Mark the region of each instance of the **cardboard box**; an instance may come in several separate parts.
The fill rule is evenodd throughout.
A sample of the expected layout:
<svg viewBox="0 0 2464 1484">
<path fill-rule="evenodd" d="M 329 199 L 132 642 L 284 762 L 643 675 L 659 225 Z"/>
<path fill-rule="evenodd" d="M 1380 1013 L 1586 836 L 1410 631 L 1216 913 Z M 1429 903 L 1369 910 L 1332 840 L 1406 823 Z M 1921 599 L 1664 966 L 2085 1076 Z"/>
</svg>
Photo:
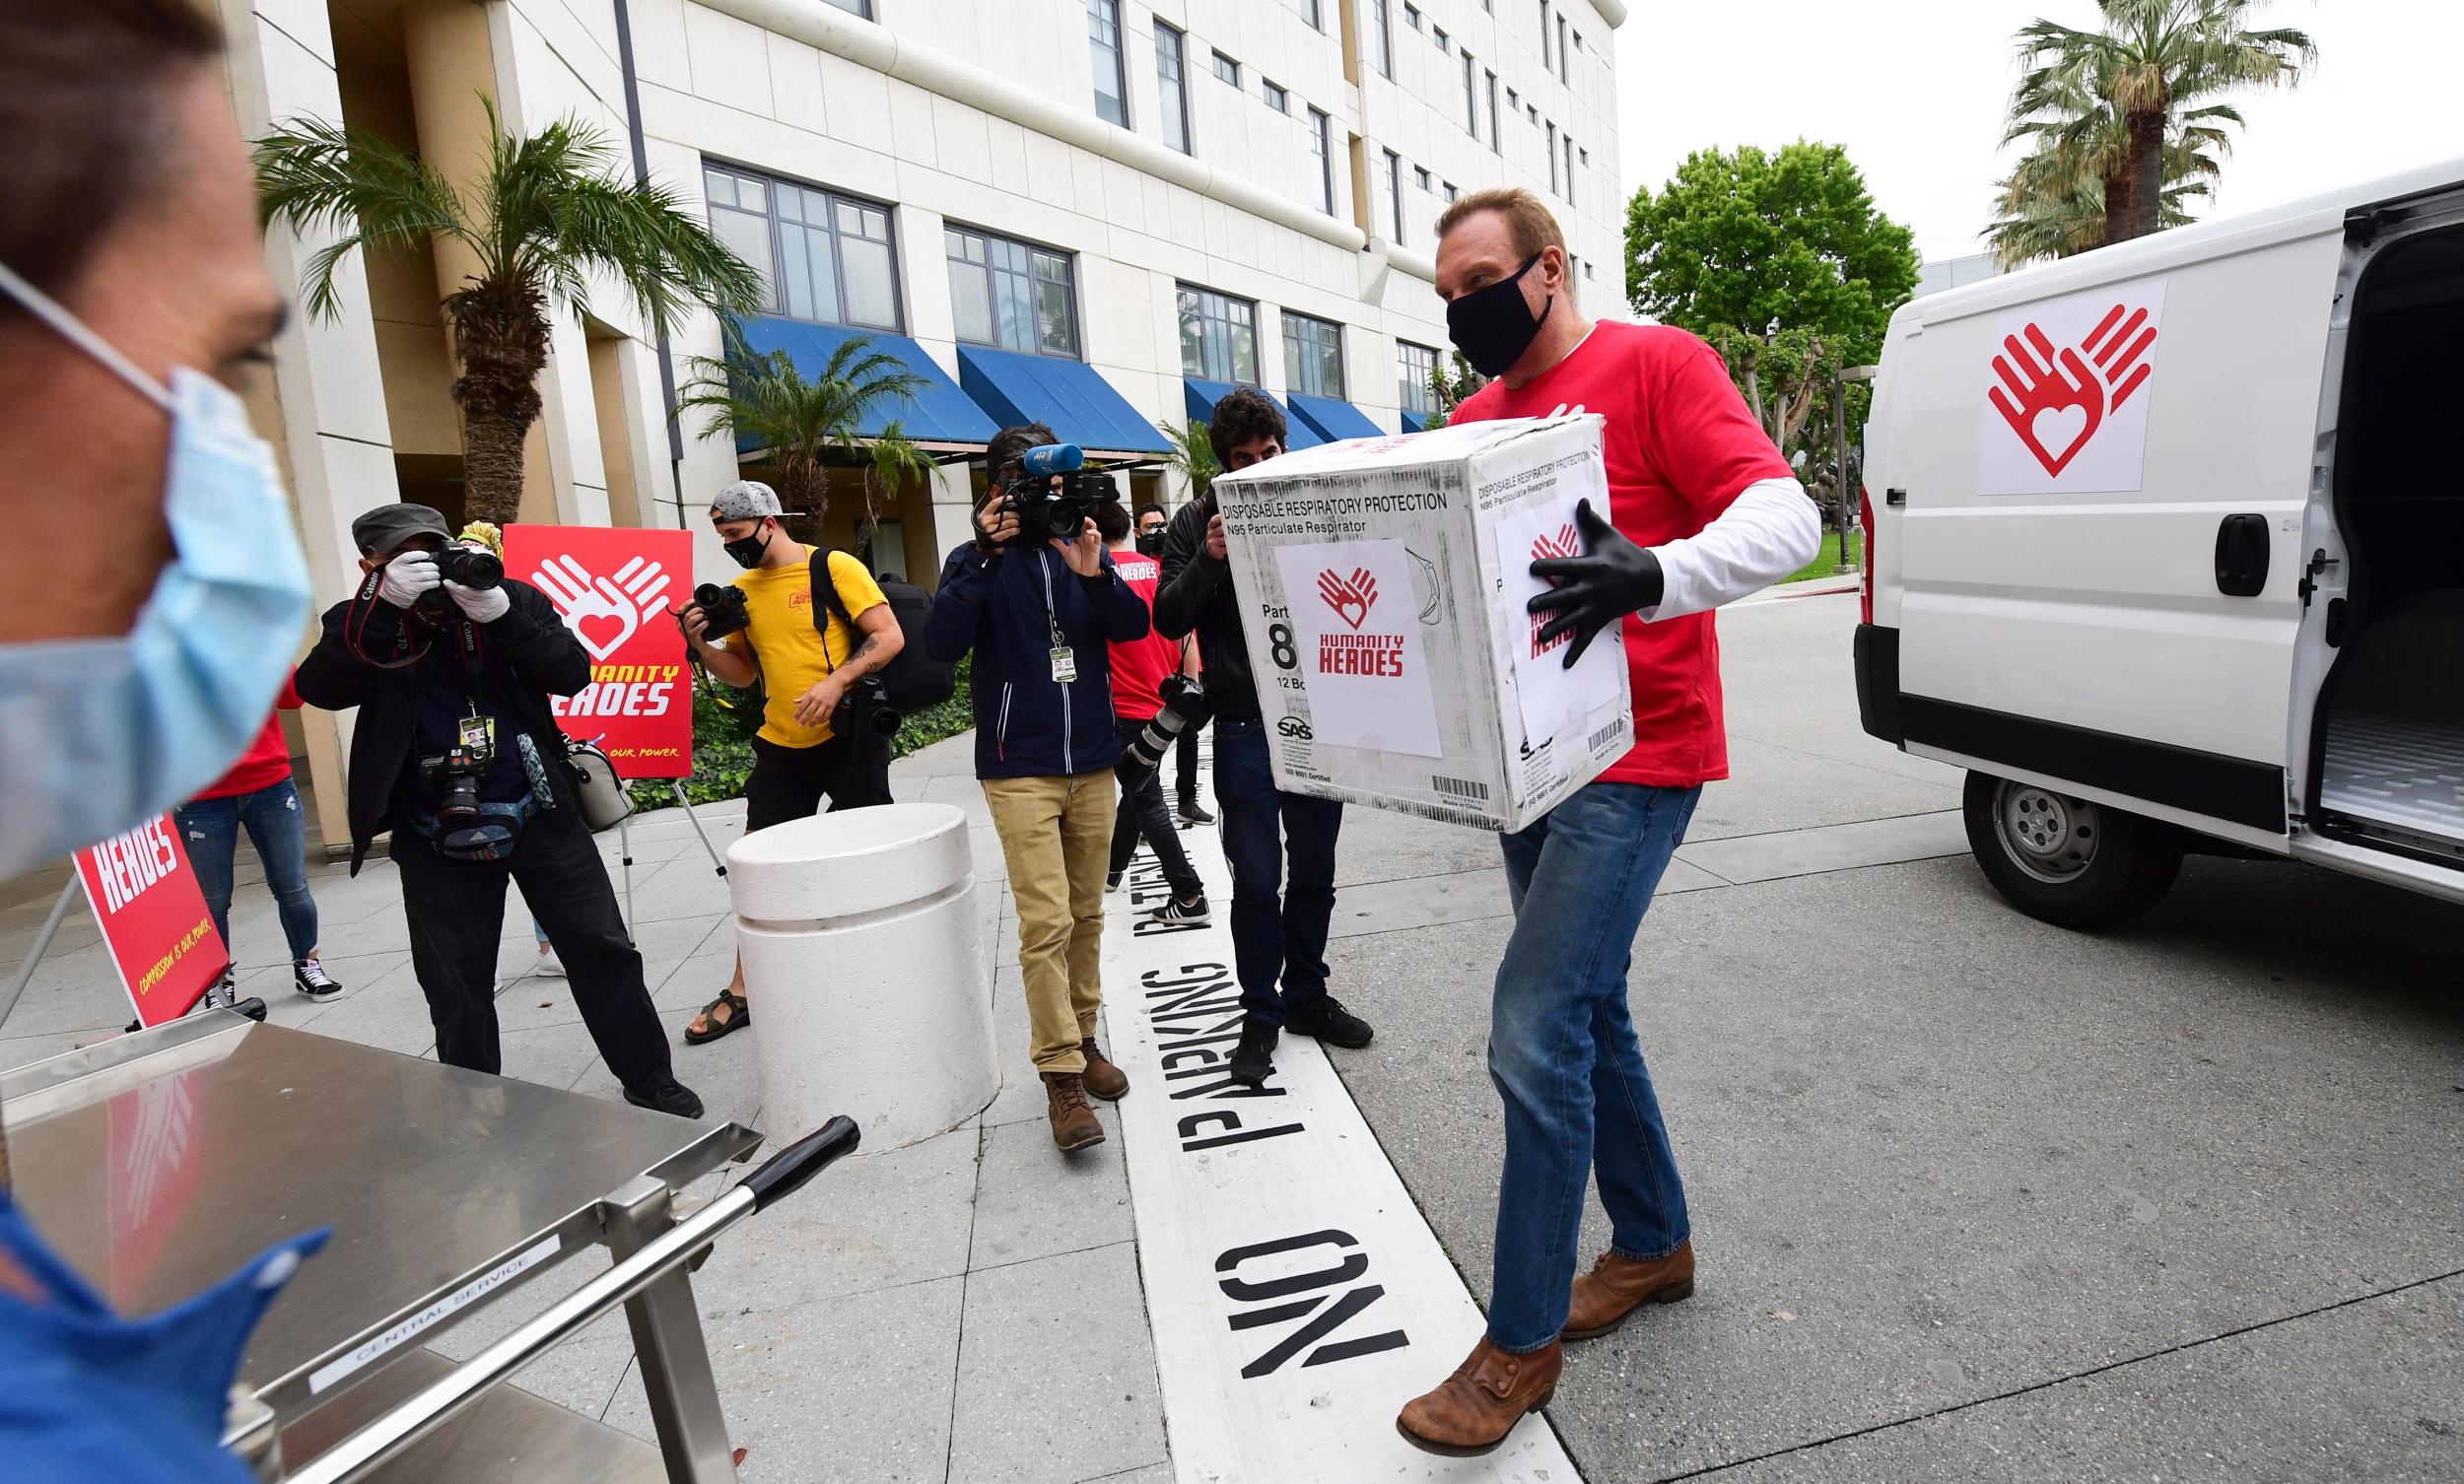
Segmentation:
<svg viewBox="0 0 2464 1484">
<path fill-rule="evenodd" d="M 1528 573 L 1535 556 L 1580 554 L 1573 512 L 1582 498 L 1608 508 L 1599 416 L 1479 423 L 1392 438 L 1347 440 L 1295 452 L 1214 481 L 1278 788 L 1511 833 L 1535 821 L 1627 751 L 1633 734 L 1623 648 L 1612 633 L 1597 639 L 1574 669 L 1563 668 L 1566 639 L 1540 648 L 1527 601 L 1545 585 Z"/>
</svg>

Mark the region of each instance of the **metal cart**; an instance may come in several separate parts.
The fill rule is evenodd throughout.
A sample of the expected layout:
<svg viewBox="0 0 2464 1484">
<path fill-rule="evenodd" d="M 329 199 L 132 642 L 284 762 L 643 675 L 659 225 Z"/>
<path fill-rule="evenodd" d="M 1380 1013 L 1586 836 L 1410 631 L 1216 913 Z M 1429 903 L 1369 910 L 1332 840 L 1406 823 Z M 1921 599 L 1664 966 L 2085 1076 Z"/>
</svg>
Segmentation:
<svg viewBox="0 0 2464 1484">
<path fill-rule="evenodd" d="M 856 1146 L 856 1126 L 837 1117 L 694 1212 L 679 1209 L 683 1188 L 727 1161 L 748 1158 L 762 1136 L 735 1122 L 698 1122 L 260 1023 L 238 1011 L 211 1011 L 0 1074 L 0 1106 L 17 1199 L 61 1253 L 123 1313 L 149 1313 L 204 1288 L 280 1239 L 330 1223 L 335 1235 L 269 1309 L 243 1362 L 228 1443 L 267 1477 L 316 1484 L 350 1481 L 570 1480 L 708 1484 L 734 1479 L 729 1445 L 688 1274 L 716 1238 Z M 657 1447 L 503 1383 L 518 1369 L 621 1302 L 626 1307 Z M 464 1363 L 447 1363 L 425 1346 L 574 1253 L 604 1243 L 614 1264 Z"/>
</svg>

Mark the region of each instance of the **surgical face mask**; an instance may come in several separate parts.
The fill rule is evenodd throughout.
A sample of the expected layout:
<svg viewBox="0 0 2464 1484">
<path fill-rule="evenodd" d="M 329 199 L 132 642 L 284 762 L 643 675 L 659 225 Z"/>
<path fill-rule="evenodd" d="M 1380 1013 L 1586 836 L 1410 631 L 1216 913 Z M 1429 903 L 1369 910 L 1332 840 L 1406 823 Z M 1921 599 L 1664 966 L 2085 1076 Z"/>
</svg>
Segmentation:
<svg viewBox="0 0 2464 1484">
<path fill-rule="evenodd" d="M 1512 368 L 1530 347 L 1553 310 L 1554 297 L 1537 318 L 1533 315 L 1520 288 L 1523 279 L 1539 264 L 1540 254 L 1533 255 L 1516 274 L 1450 302 L 1447 313 L 1450 340 L 1481 376 L 1494 378 Z"/>
<path fill-rule="evenodd" d="M 751 536 L 724 543 L 723 550 L 741 568 L 750 570 L 759 564 L 776 532 L 775 526 L 766 519 L 756 528 L 764 532 L 758 538 Z"/>
<path fill-rule="evenodd" d="M 0 265 L 0 291 L 171 415 L 164 502 L 174 551 L 127 636 L 0 643 L 0 879 L 135 827 L 213 782 L 261 729 L 293 660 L 309 609 L 309 579 L 271 447 L 252 433 L 240 399 L 206 374 L 176 367 L 167 389 L 34 286 Z"/>
</svg>

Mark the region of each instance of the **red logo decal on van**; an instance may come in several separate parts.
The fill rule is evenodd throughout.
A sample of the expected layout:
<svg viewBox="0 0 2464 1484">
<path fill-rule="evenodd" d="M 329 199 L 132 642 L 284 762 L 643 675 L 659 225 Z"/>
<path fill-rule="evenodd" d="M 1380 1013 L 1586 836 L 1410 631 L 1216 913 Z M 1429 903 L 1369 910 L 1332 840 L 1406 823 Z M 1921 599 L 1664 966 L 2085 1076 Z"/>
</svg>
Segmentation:
<svg viewBox="0 0 2464 1484">
<path fill-rule="evenodd" d="M 2097 434 L 2109 412 L 2122 406 L 2152 375 L 2153 367 L 2144 360 L 2158 336 L 2144 306 L 2125 315 L 2126 305 L 2116 304 L 2077 348 L 2055 346 L 2037 325 L 2029 323 L 2021 336 L 2008 336 L 1992 364 L 2003 384 L 1990 389 L 1989 396 L 2016 435 L 2051 476 L 2058 476 Z"/>
<path fill-rule="evenodd" d="M 1322 572 L 1319 578 L 1319 589 L 1322 599 L 1354 632 L 1360 629 L 1377 598 L 1377 588 L 1373 575 L 1364 568 L 1356 568 L 1349 578 L 1338 577 L 1332 570 Z"/>
</svg>

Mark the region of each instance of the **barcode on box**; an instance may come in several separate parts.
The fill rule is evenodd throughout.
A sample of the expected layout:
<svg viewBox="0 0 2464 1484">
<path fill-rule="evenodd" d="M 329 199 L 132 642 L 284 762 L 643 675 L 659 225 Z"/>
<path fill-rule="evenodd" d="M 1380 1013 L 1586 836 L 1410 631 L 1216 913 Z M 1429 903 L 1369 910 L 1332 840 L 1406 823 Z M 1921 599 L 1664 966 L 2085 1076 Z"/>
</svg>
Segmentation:
<svg viewBox="0 0 2464 1484">
<path fill-rule="evenodd" d="M 1593 732 L 1589 739 L 1589 750 L 1594 757 L 1600 756 L 1608 747 L 1614 745 L 1624 727 L 1621 722 L 1613 721 Z"/>
<path fill-rule="evenodd" d="M 1486 802 L 1490 796 L 1489 788 L 1483 782 L 1432 776 L 1432 786 L 1440 793 L 1459 798 Z"/>
</svg>

